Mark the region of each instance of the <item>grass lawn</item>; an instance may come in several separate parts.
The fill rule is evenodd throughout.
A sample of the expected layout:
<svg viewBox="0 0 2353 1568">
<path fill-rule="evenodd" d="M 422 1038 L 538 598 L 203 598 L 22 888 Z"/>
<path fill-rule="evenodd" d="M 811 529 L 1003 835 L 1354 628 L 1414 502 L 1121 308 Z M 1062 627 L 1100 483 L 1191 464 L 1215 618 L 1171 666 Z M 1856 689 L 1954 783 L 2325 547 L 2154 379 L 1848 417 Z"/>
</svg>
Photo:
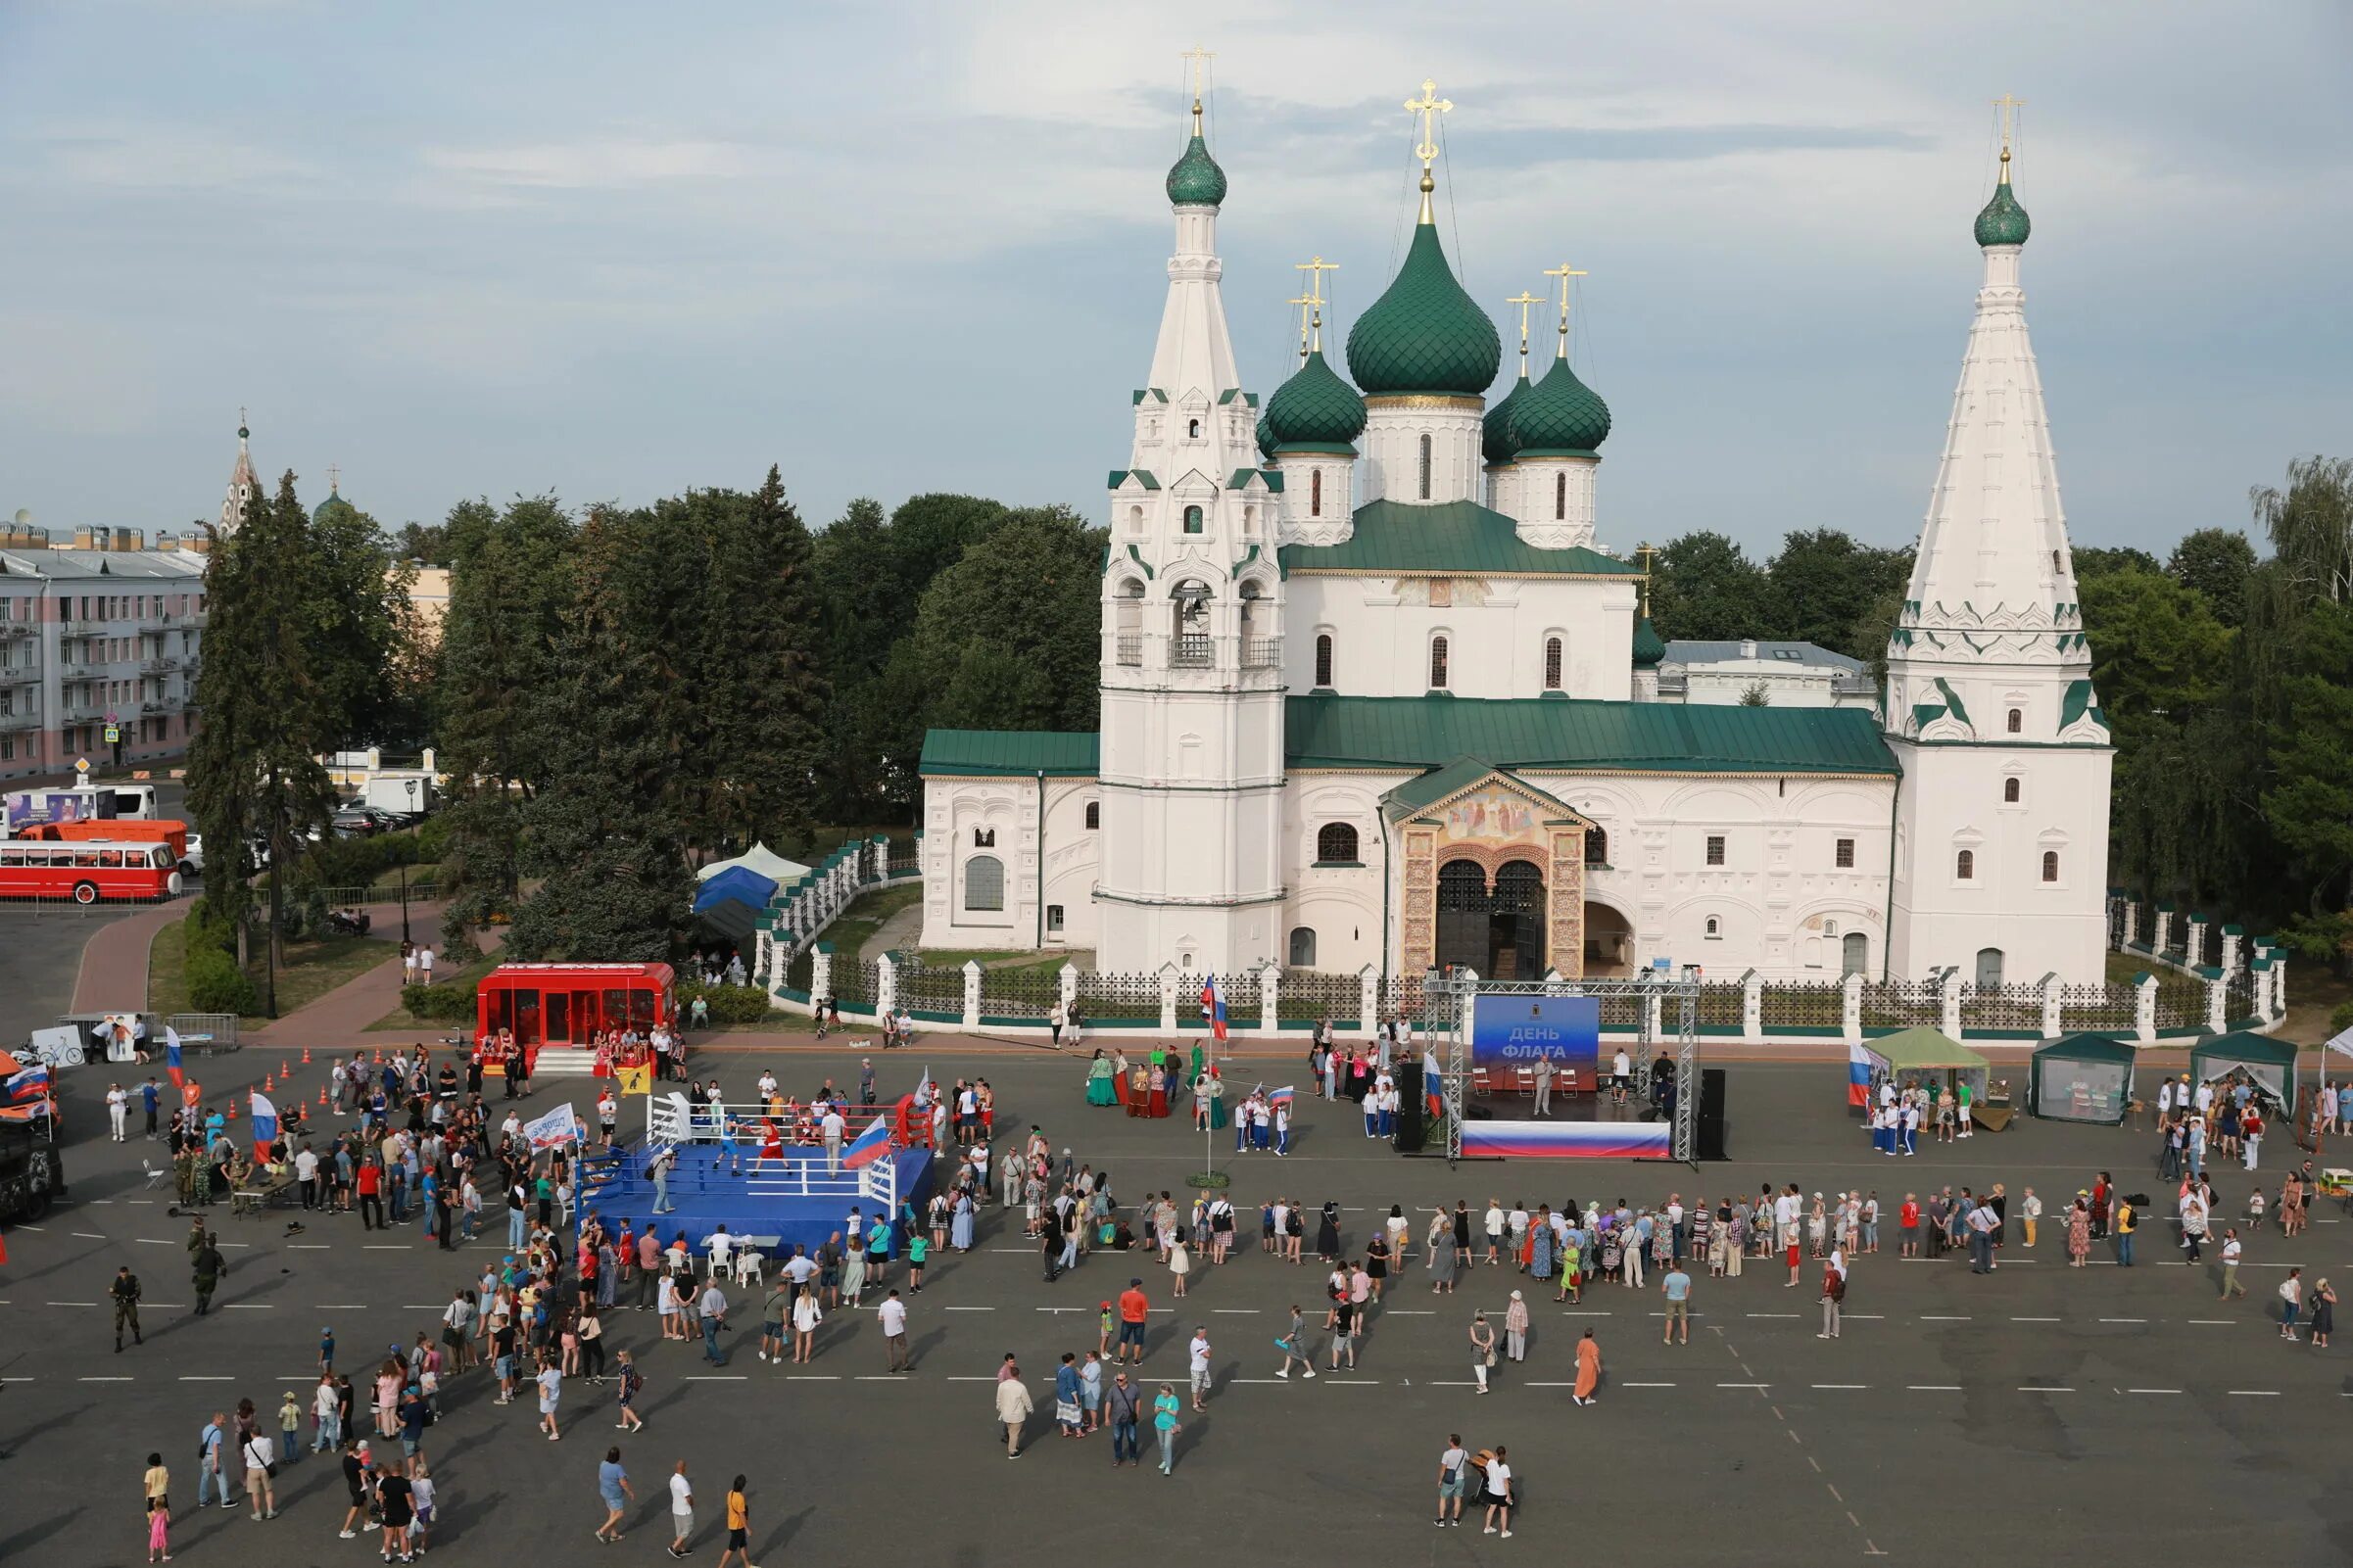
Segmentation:
<svg viewBox="0 0 2353 1568">
<path fill-rule="evenodd" d="M 918 903 L 924 888 L 919 881 L 882 888 L 859 897 L 822 933 L 820 940 L 831 942 L 838 954 L 855 956 L 886 921 L 895 914 Z"/>
<path fill-rule="evenodd" d="M 314 1000 L 389 959 L 398 961 L 398 946 L 369 938 L 338 935 L 319 940 L 288 943 L 276 982 L 281 1017 Z M 148 1009 L 168 1015 L 192 1011 L 185 983 L 185 924 L 173 924 L 157 934 L 150 951 Z M 250 972 L 258 988 L 264 983 L 264 955 L 257 945 Z M 257 1026 L 270 1021 L 250 1016 L 240 1022 Z"/>
<path fill-rule="evenodd" d="M 371 1031 L 413 1033 L 430 1030 L 436 1034 L 464 1031 L 471 1028 L 471 1021 L 450 1021 L 416 1018 L 404 1007 L 397 1008 L 366 1027 Z M 493 953 L 482 956 L 471 963 L 453 967 L 436 963 L 435 987 L 454 984 L 470 987 L 497 967 L 500 961 L 499 955 Z"/>
<path fill-rule="evenodd" d="M 438 863 L 420 862 L 407 867 L 407 880 L 413 900 L 415 888 L 432 886 L 438 879 Z M 371 890 L 378 892 L 389 892 L 397 898 L 402 882 L 401 868 L 392 868 L 378 874 L 371 884 Z"/>
</svg>

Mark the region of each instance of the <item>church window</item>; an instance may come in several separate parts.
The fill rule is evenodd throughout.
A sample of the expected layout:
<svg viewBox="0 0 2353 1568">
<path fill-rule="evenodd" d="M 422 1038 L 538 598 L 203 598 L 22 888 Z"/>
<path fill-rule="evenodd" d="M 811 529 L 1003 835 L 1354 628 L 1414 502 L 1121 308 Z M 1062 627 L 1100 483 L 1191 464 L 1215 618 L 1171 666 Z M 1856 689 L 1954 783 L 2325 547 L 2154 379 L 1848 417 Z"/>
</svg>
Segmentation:
<svg viewBox="0 0 2353 1568">
<path fill-rule="evenodd" d="M 995 843 L 995 833 L 993 828 L 975 828 L 974 832 L 974 846 L 982 848 L 993 847 Z"/>
<path fill-rule="evenodd" d="M 1198 440 L 1200 436 L 1200 422 L 1198 418 L 1193 418 L 1187 420 L 1188 428 L 1188 439 Z"/>
<path fill-rule="evenodd" d="M 1317 840 L 1317 860 L 1321 863 L 1356 863 L 1359 859 L 1359 835 L 1355 827 L 1345 823 L 1329 823 L 1320 829 Z"/>
<path fill-rule="evenodd" d="M 1311 471 L 1310 499 L 1310 516 L 1319 518 L 1321 514 L 1321 472 L 1319 468 Z"/>
<path fill-rule="evenodd" d="M 1128 523 L 1130 532 L 1139 533 L 1143 531 L 1145 522 L 1144 509 L 1139 505 L 1130 505 L 1128 512 Z"/>
<path fill-rule="evenodd" d="M 2047 850 L 2042 853 L 2041 864 L 2041 880 L 2046 883 L 2056 883 L 2059 879 L 2059 856 L 2056 850 Z"/>
<path fill-rule="evenodd" d="M 1316 638 L 1314 684 L 1318 689 L 1329 689 L 1332 684 L 1333 658 L 1333 638 L 1328 634 L 1321 634 Z"/>
<path fill-rule="evenodd" d="M 1084 806 L 1083 825 L 1086 831 L 1097 831 L 1100 827 L 1100 802 L 1089 801 Z"/>
<path fill-rule="evenodd" d="M 1955 878 L 1960 880 L 1971 880 L 1974 877 L 1974 851 L 1967 849 L 1963 849 L 1957 852 L 1955 866 Z"/>
<path fill-rule="evenodd" d="M 1195 535 L 1203 534 L 1203 509 L 1197 505 L 1186 505 L 1182 515 L 1182 526 L 1184 534 Z"/>
<path fill-rule="evenodd" d="M 2023 720 L 2022 709 L 2012 708 L 2007 711 L 2006 729 L 2009 734 L 2021 734 L 2023 729 Z"/>
<path fill-rule="evenodd" d="M 1053 904 L 1046 907 L 1045 918 L 1045 928 L 1048 934 L 1061 934 L 1065 927 L 1065 905 Z"/>
<path fill-rule="evenodd" d="M 1708 940 L 1720 939 L 1721 934 L 1720 920 L 1715 917 L 1709 917 L 1705 921 L 1704 929 L 1704 936 Z"/>
<path fill-rule="evenodd" d="M 1852 869 L 1855 864 L 1855 844 L 1853 838 L 1842 837 L 1835 841 L 1835 864 L 1840 869 Z"/>
<path fill-rule="evenodd" d="M 1432 639 L 1429 645 L 1429 688 L 1434 690 L 1442 690 L 1448 689 L 1449 671 L 1449 653 L 1447 638 L 1440 636 Z"/>
<path fill-rule="evenodd" d="M 1004 879 L 1002 862 L 994 856 L 977 855 L 968 860 L 965 867 L 965 886 L 964 909 L 968 911 L 1001 911 L 1004 907 Z"/>
<path fill-rule="evenodd" d="M 1705 864 L 1710 867 L 1722 867 L 1726 865 L 1726 837 L 1722 835 L 1708 835 L 1705 840 Z"/>
<path fill-rule="evenodd" d="M 1289 933 L 1288 942 L 1289 966 L 1298 969 L 1313 969 L 1317 961 L 1317 933 L 1312 927 L 1294 927 Z"/>
<path fill-rule="evenodd" d="M 1563 471 L 1556 474 L 1556 494 L 1555 499 L 1556 520 L 1565 520 L 1566 485 L 1566 475 Z"/>
<path fill-rule="evenodd" d="M 1546 640 L 1544 654 L 1544 689 L 1559 690 L 1562 687 L 1563 646 L 1561 639 L 1556 637 Z"/>
<path fill-rule="evenodd" d="M 2019 803 L 2021 799 L 2022 784 L 2021 780 L 2016 777 L 2005 778 L 2003 788 L 2003 799 L 2005 803 Z"/>
<path fill-rule="evenodd" d="M 1584 837 L 1584 864 L 1588 867 L 1606 867 L 1609 863 L 1609 836 L 1606 830 L 1598 826 L 1587 829 Z"/>
<path fill-rule="evenodd" d="M 1425 433 L 1418 438 L 1418 499 L 1426 500 L 1432 497 L 1432 477 L 1433 459 L 1432 437 Z"/>
</svg>

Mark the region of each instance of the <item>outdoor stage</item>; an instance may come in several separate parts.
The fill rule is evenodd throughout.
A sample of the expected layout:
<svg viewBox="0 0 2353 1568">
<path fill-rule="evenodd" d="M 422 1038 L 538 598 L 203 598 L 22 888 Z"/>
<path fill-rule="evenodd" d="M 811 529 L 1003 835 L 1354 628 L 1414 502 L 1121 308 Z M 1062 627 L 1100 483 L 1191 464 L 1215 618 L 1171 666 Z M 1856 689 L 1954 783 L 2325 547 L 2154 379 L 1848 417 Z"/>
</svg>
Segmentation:
<svg viewBox="0 0 2353 1568">
<path fill-rule="evenodd" d="M 896 1213 L 901 1204 L 912 1203 L 920 1215 L 931 1195 L 934 1161 L 927 1149 L 891 1150 L 858 1170 L 829 1171 L 824 1150 L 790 1146 L 782 1157 L 755 1160 L 744 1152 L 741 1174 L 730 1174 L 719 1145 L 711 1142 L 678 1144 L 678 1164 L 666 1179 L 671 1212 L 655 1216 L 653 1187 L 646 1172 L 649 1142 L 641 1138 L 622 1146 L 606 1180 L 585 1172 L 580 1213 L 602 1215 L 610 1225 L 626 1220 L 639 1229 L 653 1221 L 665 1238 L 683 1228 L 696 1252 L 722 1222 L 733 1236 L 778 1237 L 785 1255 L 797 1243 L 813 1254 L 834 1232 L 845 1230 L 849 1210 L 858 1209 L 869 1226 L 879 1213 Z M 894 1257 L 904 1244 L 894 1240 Z"/>
</svg>

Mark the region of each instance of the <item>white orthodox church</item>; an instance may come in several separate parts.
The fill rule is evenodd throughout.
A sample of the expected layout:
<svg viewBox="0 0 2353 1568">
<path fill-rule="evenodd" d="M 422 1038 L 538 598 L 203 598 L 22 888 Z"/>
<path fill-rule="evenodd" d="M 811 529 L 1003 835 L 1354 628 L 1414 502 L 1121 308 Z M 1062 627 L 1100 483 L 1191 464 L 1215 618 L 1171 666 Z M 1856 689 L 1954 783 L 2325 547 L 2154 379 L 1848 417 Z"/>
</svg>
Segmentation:
<svg viewBox="0 0 2353 1568">
<path fill-rule="evenodd" d="M 1950 966 L 1979 983 L 2101 977 L 2111 744 L 2094 692 L 2019 275 L 2029 219 L 2011 190 L 2006 142 L 1999 185 L 1975 223 L 1985 274 L 1881 706 L 1716 706 L 1658 699 L 1664 644 L 1648 618 L 1644 570 L 1600 546 L 1597 474 L 1611 416 L 1567 362 L 1565 267 L 1560 349 L 1541 376 L 1519 376 L 1490 404 L 1504 348 L 1495 323 L 1454 277 L 1433 221 L 1425 90 L 1420 219 L 1399 273 L 1347 335 L 1345 380 L 1311 339 L 1299 369 L 1264 403 L 1243 387 L 1225 318 L 1216 229 L 1228 182 L 1194 125 L 1165 184 L 1176 227 L 1168 293 L 1126 463 L 1110 471 L 1102 594 L 1100 735 L 933 731 L 923 747 L 925 947 L 1094 950 L 1101 971 L 1235 973 L 1269 964 L 1351 973 L 1465 965 L 1492 978 L 1620 974 L 1657 962 L 1730 975 L 1922 978 Z"/>
</svg>

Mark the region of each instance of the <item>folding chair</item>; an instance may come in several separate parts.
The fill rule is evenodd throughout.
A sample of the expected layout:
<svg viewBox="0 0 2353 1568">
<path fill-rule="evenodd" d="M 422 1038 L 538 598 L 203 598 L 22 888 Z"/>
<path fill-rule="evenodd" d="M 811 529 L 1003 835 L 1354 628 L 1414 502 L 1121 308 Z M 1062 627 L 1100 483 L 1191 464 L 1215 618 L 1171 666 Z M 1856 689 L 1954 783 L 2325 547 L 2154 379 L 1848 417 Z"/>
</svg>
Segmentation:
<svg viewBox="0 0 2353 1568">
<path fill-rule="evenodd" d="M 152 1190 L 163 1184 L 173 1175 L 170 1167 L 157 1167 L 142 1155 L 142 1166 L 145 1178 L 142 1190 Z"/>
<path fill-rule="evenodd" d="M 759 1248 L 746 1242 L 738 1253 L 734 1260 L 734 1271 L 735 1283 L 740 1287 L 748 1286 L 757 1288 L 762 1282 L 763 1254 Z"/>
<path fill-rule="evenodd" d="M 1477 1098 L 1484 1099 L 1492 1097 L 1493 1088 L 1488 1069 L 1475 1067 L 1472 1070 L 1472 1093 Z"/>
</svg>

